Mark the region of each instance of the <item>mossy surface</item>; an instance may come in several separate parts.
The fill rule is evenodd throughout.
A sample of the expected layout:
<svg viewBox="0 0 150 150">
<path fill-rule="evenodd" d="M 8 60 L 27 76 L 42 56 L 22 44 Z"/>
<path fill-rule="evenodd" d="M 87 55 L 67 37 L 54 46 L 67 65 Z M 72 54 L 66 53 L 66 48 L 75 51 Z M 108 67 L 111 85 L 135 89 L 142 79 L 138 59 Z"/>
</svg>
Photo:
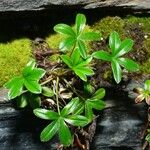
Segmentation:
<svg viewBox="0 0 150 150">
<path fill-rule="evenodd" d="M 31 41 L 28 39 L 24 38 L 22 39 L 18 39 L 8 43 L 0 43 L 0 86 L 1 86 L 10 79 L 16 75 L 19 75 L 26 64 L 29 60 L 31 56 Z"/>
<path fill-rule="evenodd" d="M 102 34 L 103 40 L 98 42 L 94 42 L 91 46 L 93 47 L 94 51 L 103 49 L 104 50 L 109 50 L 108 45 L 108 38 L 111 32 L 113 31 L 117 31 L 121 37 L 122 40 L 126 38 L 130 38 L 133 39 L 134 43 L 133 50 L 127 55 L 126 56 L 131 58 L 138 62 L 140 65 L 140 71 L 145 74 L 150 74 L 150 68 L 149 70 L 150 62 L 150 17 L 142 17 L 128 16 L 124 18 L 116 17 L 109 17 L 103 18 L 99 21 L 94 24 L 93 26 L 93 30 L 97 30 L 101 32 Z"/>
</svg>

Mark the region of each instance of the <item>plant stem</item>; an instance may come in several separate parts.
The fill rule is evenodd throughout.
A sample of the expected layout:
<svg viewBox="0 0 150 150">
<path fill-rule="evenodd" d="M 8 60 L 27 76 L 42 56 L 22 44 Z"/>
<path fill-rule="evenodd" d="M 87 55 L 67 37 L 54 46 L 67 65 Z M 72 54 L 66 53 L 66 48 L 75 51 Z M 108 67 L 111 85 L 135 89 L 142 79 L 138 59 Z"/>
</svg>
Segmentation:
<svg viewBox="0 0 150 150">
<path fill-rule="evenodd" d="M 58 98 L 59 94 L 58 92 L 59 84 L 59 77 L 57 77 L 56 84 L 56 101 L 58 113 L 60 116 L 60 111 Z"/>
<path fill-rule="evenodd" d="M 67 82 L 64 78 L 64 82 L 69 86 L 73 93 L 77 95 L 80 99 L 84 101 L 84 98 L 77 92 L 75 88 L 71 86 L 69 82 Z"/>
<path fill-rule="evenodd" d="M 40 84 L 43 85 L 44 85 L 51 81 L 53 78 L 51 75 L 50 77 L 48 77 L 45 81 Z"/>
</svg>

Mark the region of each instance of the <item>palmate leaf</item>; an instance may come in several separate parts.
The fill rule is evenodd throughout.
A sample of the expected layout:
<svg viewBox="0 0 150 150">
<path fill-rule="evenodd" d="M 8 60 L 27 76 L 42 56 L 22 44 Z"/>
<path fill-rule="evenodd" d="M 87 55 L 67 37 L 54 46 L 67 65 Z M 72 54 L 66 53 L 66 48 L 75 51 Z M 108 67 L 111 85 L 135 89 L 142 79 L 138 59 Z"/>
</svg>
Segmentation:
<svg viewBox="0 0 150 150">
<path fill-rule="evenodd" d="M 77 14 L 75 23 L 77 32 L 77 34 L 80 34 L 83 30 L 86 24 L 86 19 L 85 15 L 81 14 Z"/>
<path fill-rule="evenodd" d="M 23 94 L 18 97 L 17 98 L 17 105 L 19 108 L 23 108 L 27 106 L 28 105 L 28 101 L 26 96 L 27 95 Z"/>
<path fill-rule="evenodd" d="M 81 103 L 78 97 L 77 98 L 73 98 L 62 110 L 61 112 L 61 116 L 65 116 L 71 114 L 71 113 L 75 113 L 78 107 L 79 109 L 81 105 Z"/>
<path fill-rule="evenodd" d="M 23 71 L 21 76 L 16 77 L 6 83 L 4 86 L 9 89 L 8 98 L 11 99 L 12 99 L 22 94 L 22 91 L 24 87 L 24 85 L 27 89 L 28 90 L 33 93 L 41 93 L 41 89 L 42 89 L 40 84 L 38 83 L 41 77 L 42 78 L 44 76 L 45 72 L 45 70 L 39 68 L 35 68 L 35 63 L 34 61 L 30 61 L 26 66 Z"/>
<path fill-rule="evenodd" d="M 129 50 L 130 52 L 133 46 L 133 41 L 130 39 L 126 39 L 123 41 L 122 42 L 119 48 L 118 47 L 118 52 L 116 52 L 116 56 L 119 57 L 129 52 Z"/>
<path fill-rule="evenodd" d="M 119 58 L 118 61 L 120 65 L 121 65 L 125 68 L 130 71 L 138 71 L 139 69 L 139 65 L 137 63 L 130 59 L 126 58 Z"/>
<path fill-rule="evenodd" d="M 23 87 L 24 81 L 22 78 L 23 77 L 16 77 L 6 83 L 4 86 L 5 87 L 9 89 L 8 95 L 8 99 L 13 99 L 18 96 L 22 94 Z"/>
<path fill-rule="evenodd" d="M 113 56 L 114 55 L 115 55 L 118 50 L 119 46 L 120 48 L 121 41 L 119 36 L 117 32 L 115 32 L 115 31 L 111 33 L 109 39 L 109 47 L 111 48 Z"/>
<path fill-rule="evenodd" d="M 92 99 L 101 99 L 105 96 L 105 92 L 106 93 L 104 88 L 100 88 L 93 94 Z"/>
<path fill-rule="evenodd" d="M 87 41 L 98 40 L 100 40 L 101 34 L 100 33 L 92 32 L 84 32 L 86 33 L 82 33 L 79 37 L 79 39 Z"/>
<path fill-rule="evenodd" d="M 112 60 L 112 56 L 107 52 L 102 50 L 100 51 L 95 52 L 91 55 L 94 55 L 92 56 L 98 59 L 100 59 L 106 61 L 111 61 Z"/>
<path fill-rule="evenodd" d="M 120 82 L 122 77 L 122 73 L 121 66 L 125 68 L 130 71 L 138 71 L 139 69 L 139 65 L 137 63 L 130 59 L 126 58 L 118 58 L 121 56 L 131 51 L 133 45 L 133 41 L 130 39 L 126 39 L 121 42 L 120 39 L 120 38 L 117 32 L 113 32 L 110 34 L 109 41 L 109 45 L 111 49 L 112 53 L 110 55 L 108 52 L 102 51 L 98 51 L 92 54 L 92 56 L 98 59 L 101 59 L 105 61 L 110 61 L 111 63 L 111 67 L 113 72 L 113 76 L 116 82 L 118 83 Z"/>
<path fill-rule="evenodd" d="M 41 94 L 47 97 L 53 97 L 54 95 L 54 93 L 52 89 L 48 87 L 44 86 L 42 88 L 42 93 Z"/>
<path fill-rule="evenodd" d="M 54 26 L 54 31 L 59 32 L 57 33 L 65 34 L 69 36 L 75 37 L 76 35 L 76 34 L 70 26 L 65 24 L 58 24 Z"/>
<path fill-rule="evenodd" d="M 51 110 L 42 109 L 40 108 L 36 108 L 38 109 L 34 109 L 33 112 L 36 116 L 42 119 L 49 120 L 55 120 L 59 118 L 59 117 L 58 113 L 55 112 Z"/>
<path fill-rule="evenodd" d="M 60 141 L 64 146 L 68 146 L 73 142 L 73 138 L 69 129 L 64 120 L 65 119 L 60 118 L 59 121 L 59 137 Z"/>
<path fill-rule="evenodd" d="M 65 51 L 69 50 L 69 49 L 73 48 L 76 43 L 76 39 L 73 37 L 69 37 L 60 42 L 59 47 L 60 50 L 64 52 Z"/>
<path fill-rule="evenodd" d="M 121 80 L 122 75 L 122 71 L 120 66 L 118 62 L 116 60 L 112 60 L 114 61 L 111 61 L 111 65 L 113 73 L 114 78 L 117 83 L 119 83 Z"/>
<path fill-rule="evenodd" d="M 63 62 L 67 64 L 70 69 L 73 70 L 76 75 L 80 77 L 83 81 L 87 81 L 87 76 L 90 76 L 94 74 L 94 72 L 91 67 L 88 66 L 88 65 L 92 58 L 91 57 L 86 59 L 87 60 L 84 60 L 80 59 L 79 52 L 77 50 L 79 49 L 75 49 L 75 50 L 71 56 L 70 58 L 68 55 L 62 55 L 61 58 Z"/>
<path fill-rule="evenodd" d="M 85 43 L 81 40 L 78 40 L 77 43 L 77 45 L 79 49 L 80 54 L 85 60 L 87 57 L 87 55 Z"/>
<path fill-rule="evenodd" d="M 74 126 L 78 126 L 82 127 L 87 125 L 88 123 L 88 119 L 86 117 L 79 115 L 70 115 L 72 116 L 67 116 L 69 117 L 65 118 L 65 121 L 69 124 L 73 125 Z"/>
<path fill-rule="evenodd" d="M 57 121 L 54 121 L 45 128 L 44 129 L 41 133 L 40 138 L 42 142 L 46 142 L 50 140 L 57 132 L 59 128 L 59 125 Z"/>
</svg>

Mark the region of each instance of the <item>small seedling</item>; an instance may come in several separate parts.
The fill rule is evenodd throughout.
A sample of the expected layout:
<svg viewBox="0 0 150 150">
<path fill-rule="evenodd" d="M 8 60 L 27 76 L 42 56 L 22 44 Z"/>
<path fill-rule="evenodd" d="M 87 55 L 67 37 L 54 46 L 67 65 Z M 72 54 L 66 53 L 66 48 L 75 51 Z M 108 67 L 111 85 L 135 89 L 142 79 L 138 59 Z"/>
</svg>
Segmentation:
<svg viewBox="0 0 150 150">
<path fill-rule="evenodd" d="M 122 68 L 120 67 L 123 67 L 129 71 L 138 71 L 139 69 L 139 65 L 131 59 L 122 57 L 122 56 L 130 51 L 131 51 L 133 45 L 133 41 L 130 39 L 126 39 L 122 41 L 121 41 L 119 36 L 117 32 L 113 32 L 110 34 L 109 41 L 109 46 L 111 50 L 111 53 L 109 53 L 105 51 L 101 50 L 94 53 L 93 56 L 94 57 L 102 60 L 111 62 L 111 66 L 113 74 L 113 76 L 116 82 L 119 83 L 121 81 L 122 75 Z"/>
</svg>

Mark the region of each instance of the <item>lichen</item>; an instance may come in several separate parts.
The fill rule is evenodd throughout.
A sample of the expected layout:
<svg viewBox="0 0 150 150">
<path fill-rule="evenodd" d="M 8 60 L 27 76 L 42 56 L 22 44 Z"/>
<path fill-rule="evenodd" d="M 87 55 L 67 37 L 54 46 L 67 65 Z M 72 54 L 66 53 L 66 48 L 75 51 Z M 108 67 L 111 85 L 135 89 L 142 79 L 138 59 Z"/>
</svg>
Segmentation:
<svg viewBox="0 0 150 150">
<path fill-rule="evenodd" d="M 24 38 L 22 39 L 14 40 L 14 41 L 6 43 L 0 43 L 0 86 L 1 86 L 10 79 L 14 77 L 15 75 L 19 75 L 24 67 L 26 63 L 27 63 L 31 56 L 31 43 L 29 39 Z"/>
</svg>

